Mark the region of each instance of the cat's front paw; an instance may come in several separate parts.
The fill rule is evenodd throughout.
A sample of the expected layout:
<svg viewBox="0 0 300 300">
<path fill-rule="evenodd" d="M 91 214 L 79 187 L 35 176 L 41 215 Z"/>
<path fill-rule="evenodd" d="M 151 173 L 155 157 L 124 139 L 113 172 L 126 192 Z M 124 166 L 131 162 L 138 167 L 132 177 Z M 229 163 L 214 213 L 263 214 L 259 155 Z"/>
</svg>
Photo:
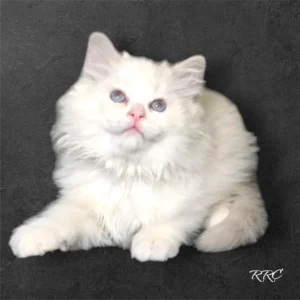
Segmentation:
<svg viewBox="0 0 300 300">
<path fill-rule="evenodd" d="M 58 249 L 60 242 L 60 237 L 57 231 L 50 227 L 39 226 L 27 225 L 22 225 L 15 229 L 10 239 L 9 244 L 15 256 L 22 258 L 32 256 L 40 256 L 45 254 L 46 252 L 51 251 Z"/>
<path fill-rule="evenodd" d="M 141 233 L 137 233 L 133 238 L 131 249 L 131 257 L 143 262 L 151 260 L 152 261 L 165 261 L 176 256 L 179 251 L 179 244 L 170 240 L 166 238 L 158 237 Z"/>
</svg>

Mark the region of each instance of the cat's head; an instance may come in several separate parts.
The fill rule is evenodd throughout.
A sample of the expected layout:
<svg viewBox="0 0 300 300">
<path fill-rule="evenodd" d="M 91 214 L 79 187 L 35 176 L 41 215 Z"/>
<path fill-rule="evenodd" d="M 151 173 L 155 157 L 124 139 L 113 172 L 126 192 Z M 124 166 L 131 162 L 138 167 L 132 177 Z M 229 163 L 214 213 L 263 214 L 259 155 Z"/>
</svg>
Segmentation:
<svg viewBox="0 0 300 300">
<path fill-rule="evenodd" d="M 188 138 L 197 128 L 195 121 L 201 114 L 201 107 L 195 104 L 194 97 L 201 92 L 204 84 L 205 60 L 203 56 L 196 55 L 176 64 L 171 64 L 166 61 L 160 62 L 155 62 L 147 58 L 131 56 L 126 52 L 117 51 L 107 36 L 98 32 L 91 34 L 81 75 L 78 81 L 59 103 L 60 114 L 70 136 L 75 140 L 78 145 L 90 150 L 91 155 L 102 155 L 107 157 L 132 156 L 140 157 L 144 154 L 154 153 L 158 156 L 169 156 L 168 151 L 172 148 L 172 152 L 181 147 L 188 147 Z"/>
</svg>

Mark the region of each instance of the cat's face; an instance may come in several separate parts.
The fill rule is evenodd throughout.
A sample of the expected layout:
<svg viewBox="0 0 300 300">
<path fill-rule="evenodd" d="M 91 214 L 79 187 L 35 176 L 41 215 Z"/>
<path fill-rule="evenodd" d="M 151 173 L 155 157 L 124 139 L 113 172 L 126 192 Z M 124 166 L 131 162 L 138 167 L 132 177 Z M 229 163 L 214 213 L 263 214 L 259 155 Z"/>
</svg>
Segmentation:
<svg viewBox="0 0 300 300">
<path fill-rule="evenodd" d="M 82 74 L 83 80 L 79 80 L 74 89 L 75 100 L 70 97 L 70 112 L 74 122 L 72 130 L 83 142 L 96 149 L 108 151 L 113 155 L 117 155 L 147 151 L 159 144 L 173 143 L 175 148 L 188 132 L 188 127 L 192 122 L 193 116 L 199 114 L 199 106 L 193 102 L 193 97 L 201 91 L 205 66 L 205 59 L 201 56 L 195 56 L 180 63 L 172 65 L 165 61 L 157 63 L 143 57 L 134 57 L 125 52 L 119 53 L 106 36 L 100 33 L 93 33 L 90 38 Z"/>
</svg>

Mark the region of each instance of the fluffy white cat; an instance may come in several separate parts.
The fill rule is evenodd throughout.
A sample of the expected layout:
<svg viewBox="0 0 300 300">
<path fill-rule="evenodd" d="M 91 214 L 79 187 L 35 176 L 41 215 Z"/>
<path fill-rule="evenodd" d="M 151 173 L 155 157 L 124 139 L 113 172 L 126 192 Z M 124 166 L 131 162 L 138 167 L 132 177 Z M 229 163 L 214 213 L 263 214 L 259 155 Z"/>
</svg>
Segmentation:
<svg viewBox="0 0 300 300">
<path fill-rule="evenodd" d="M 131 256 L 141 261 L 153 260 L 164 261 L 177 255 L 182 244 L 194 245 L 198 250 L 214 252 L 228 250 L 257 241 L 265 232 L 267 225 L 267 216 L 256 180 L 257 154 L 256 137 L 247 131 L 236 106 L 225 97 L 204 87 L 205 59 L 198 54 L 174 65 L 164 61 L 159 63 L 143 57 L 134 57 L 125 52 L 119 53 L 104 34 L 96 32 L 90 35 L 84 65 L 79 79 L 57 102 L 57 119 L 51 134 L 57 159 L 53 178 L 60 190 L 58 198 L 43 211 L 14 230 L 9 243 L 14 254 L 19 257 L 38 256 L 57 249 L 64 251 L 103 246 L 119 246 L 131 250 Z"/>
</svg>

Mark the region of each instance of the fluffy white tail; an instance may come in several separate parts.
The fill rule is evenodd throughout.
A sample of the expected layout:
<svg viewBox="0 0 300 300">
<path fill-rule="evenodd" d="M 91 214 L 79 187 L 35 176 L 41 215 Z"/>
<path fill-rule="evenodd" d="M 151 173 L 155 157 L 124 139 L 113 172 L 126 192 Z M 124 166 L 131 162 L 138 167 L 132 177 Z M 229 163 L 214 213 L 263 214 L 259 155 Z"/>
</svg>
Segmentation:
<svg viewBox="0 0 300 300">
<path fill-rule="evenodd" d="M 248 184 L 239 185 L 237 189 L 233 191 L 229 198 L 222 201 L 213 207 L 207 219 L 205 226 L 205 230 L 195 242 L 195 246 L 199 250 L 207 252 L 215 252 L 231 250 L 237 247 L 256 242 L 258 238 L 262 236 L 266 230 L 268 224 L 266 211 L 261 196 L 259 189 L 256 183 L 246 183 Z"/>
</svg>

